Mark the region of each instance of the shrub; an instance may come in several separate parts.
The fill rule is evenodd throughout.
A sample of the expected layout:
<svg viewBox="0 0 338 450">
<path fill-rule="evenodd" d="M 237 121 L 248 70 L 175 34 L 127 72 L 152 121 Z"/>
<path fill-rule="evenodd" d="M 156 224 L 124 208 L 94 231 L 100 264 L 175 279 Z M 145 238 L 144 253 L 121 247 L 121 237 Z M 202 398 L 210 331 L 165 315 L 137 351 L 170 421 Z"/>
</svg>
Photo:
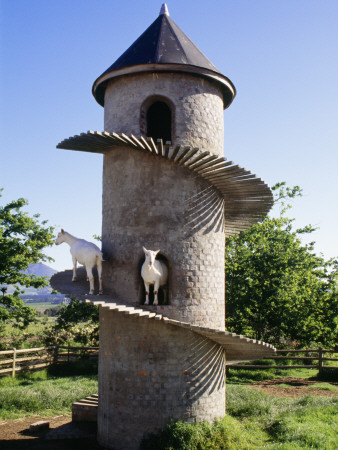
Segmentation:
<svg viewBox="0 0 338 450">
<path fill-rule="evenodd" d="M 250 436 L 239 422 L 230 416 L 227 416 L 222 419 L 217 421 L 212 424 L 205 422 L 198 423 L 174 422 L 166 426 L 158 432 L 145 437 L 142 441 L 139 450 L 231 450 L 237 448 L 247 448 L 251 440 Z"/>
</svg>

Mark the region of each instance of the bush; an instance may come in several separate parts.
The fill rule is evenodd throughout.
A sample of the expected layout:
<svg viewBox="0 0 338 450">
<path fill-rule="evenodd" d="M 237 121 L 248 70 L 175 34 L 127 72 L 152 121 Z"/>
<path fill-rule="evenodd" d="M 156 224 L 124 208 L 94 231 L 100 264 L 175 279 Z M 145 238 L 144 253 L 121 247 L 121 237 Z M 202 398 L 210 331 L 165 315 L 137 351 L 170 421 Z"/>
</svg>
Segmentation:
<svg viewBox="0 0 338 450">
<path fill-rule="evenodd" d="M 140 450 L 223 450 L 239 448 L 249 448 L 250 436 L 239 422 L 230 416 L 227 416 L 222 419 L 211 424 L 206 422 L 197 423 L 173 422 L 165 427 L 157 433 L 149 435 L 143 439 L 140 446 Z"/>
</svg>

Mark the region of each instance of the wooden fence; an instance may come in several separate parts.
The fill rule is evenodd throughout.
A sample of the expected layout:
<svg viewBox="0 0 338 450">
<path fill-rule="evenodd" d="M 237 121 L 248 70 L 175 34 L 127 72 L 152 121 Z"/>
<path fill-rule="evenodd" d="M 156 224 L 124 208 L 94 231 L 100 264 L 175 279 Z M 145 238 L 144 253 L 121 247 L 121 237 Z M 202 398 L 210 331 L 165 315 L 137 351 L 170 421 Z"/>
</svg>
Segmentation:
<svg viewBox="0 0 338 450">
<path fill-rule="evenodd" d="M 43 347 L 24 349 L 17 349 L 13 348 L 12 350 L 0 351 L 0 375 L 7 375 L 11 374 L 13 378 L 17 372 L 41 369 L 53 364 L 75 361 L 81 358 L 86 357 L 85 361 L 89 363 L 97 361 L 98 355 L 98 347 L 73 347 L 69 346 L 57 346 Z"/>
<path fill-rule="evenodd" d="M 304 364 L 288 365 L 264 365 L 264 363 L 260 364 L 234 364 L 227 367 L 231 367 L 253 369 L 267 369 L 276 368 L 280 369 L 301 368 L 313 368 L 318 369 L 320 375 L 325 368 L 334 369 L 338 369 L 338 366 L 325 365 L 325 361 L 338 361 L 338 358 L 328 357 L 324 356 L 327 354 L 338 354 L 338 347 L 332 350 L 320 348 L 316 349 L 283 350 L 277 350 L 278 356 L 274 356 L 263 358 L 264 359 L 280 361 L 287 360 L 303 362 Z M 288 354 L 305 354 L 309 356 L 288 356 Z M 308 361 L 307 365 L 304 361 Z"/>
<path fill-rule="evenodd" d="M 0 351 L 0 376 L 10 374 L 14 377 L 17 372 L 28 370 L 35 370 L 44 368 L 52 364 L 62 363 L 75 361 L 81 358 L 86 357 L 85 361 L 89 363 L 97 361 L 99 347 L 73 347 L 69 346 L 60 346 L 42 347 L 26 349 L 16 349 Z M 264 359 L 275 360 L 308 361 L 308 363 L 289 365 L 245 364 L 234 364 L 227 367 L 229 368 L 264 369 L 278 368 L 279 369 L 302 368 L 316 368 L 320 375 L 325 368 L 334 369 L 338 370 L 338 366 L 327 366 L 324 362 L 331 361 L 338 361 L 337 357 L 326 357 L 325 354 L 338 354 L 338 348 L 331 350 L 320 348 L 316 349 L 288 350 L 277 350 L 278 356 L 268 357 Z M 301 356 L 289 356 L 289 354 L 297 354 Z M 306 354 L 310 356 L 304 356 L 300 354 Z"/>
</svg>

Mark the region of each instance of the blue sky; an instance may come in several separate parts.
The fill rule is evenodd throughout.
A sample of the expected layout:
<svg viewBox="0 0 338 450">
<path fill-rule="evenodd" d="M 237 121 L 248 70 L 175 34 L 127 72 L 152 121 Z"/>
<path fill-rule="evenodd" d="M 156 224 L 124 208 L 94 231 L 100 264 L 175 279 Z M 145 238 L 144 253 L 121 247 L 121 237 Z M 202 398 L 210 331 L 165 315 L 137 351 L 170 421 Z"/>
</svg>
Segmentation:
<svg viewBox="0 0 338 450">
<path fill-rule="evenodd" d="M 225 134 L 225 156 L 255 173 L 271 186 L 278 181 L 286 181 L 290 186 L 301 185 L 305 196 L 295 201 L 289 215 L 296 218 L 296 226 L 311 224 L 321 228 L 312 235 L 317 253 L 323 253 L 326 258 L 338 256 L 337 224 L 338 162 L 337 152 L 338 138 L 338 2 L 334 0 L 211 0 L 207 2 L 171 0 L 168 4 L 170 16 L 220 71 L 231 79 L 238 92 L 232 105 L 224 112 Z M 118 58 L 157 17 L 162 3 L 157 1 L 73 0 L 1 0 L 0 6 L 1 49 L 0 186 L 4 187 L 3 203 L 22 196 L 29 200 L 28 213 L 38 213 L 52 225 L 89 240 L 101 231 L 102 156 L 55 149 L 58 142 L 70 136 L 91 130 L 103 130 L 103 109 L 92 97 L 91 88 L 95 79 Z M 46 252 L 56 259 L 50 266 L 61 270 L 72 266 L 67 246 L 54 247 Z"/>
</svg>

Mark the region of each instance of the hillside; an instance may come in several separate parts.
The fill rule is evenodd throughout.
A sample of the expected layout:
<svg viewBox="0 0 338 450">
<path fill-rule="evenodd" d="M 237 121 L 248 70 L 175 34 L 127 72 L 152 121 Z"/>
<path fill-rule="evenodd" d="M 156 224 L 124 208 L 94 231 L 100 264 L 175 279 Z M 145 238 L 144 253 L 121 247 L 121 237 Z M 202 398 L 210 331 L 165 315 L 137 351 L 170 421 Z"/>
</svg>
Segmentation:
<svg viewBox="0 0 338 450">
<path fill-rule="evenodd" d="M 25 272 L 25 273 L 29 275 L 33 274 L 37 276 L 46 276 L 48 279 L 58 271 L 44 264 L 40 263 L 35 263 L 37 264 L 31 264 Z"/>
<path fill-rule="evenodd" d="M 49 280 L 53 274 L 57 273 L 57 271 L 44 264 L 40 263 L 32 264 L 28 267 L 28 269 L 23 272 L 29 275 L 44 276 Z M 42 288 L 38 289 L 31 287 L 26 287 L 20 287 L 24 292 L 24 297 L 27 298 L 27 295 L 47 295 L 52 292 L 52 288 L 49 286 Z M 14 292 L 14 286 L 10 285 L 7 288 L 7 292 L 10 294 Z"/>
</svg>

